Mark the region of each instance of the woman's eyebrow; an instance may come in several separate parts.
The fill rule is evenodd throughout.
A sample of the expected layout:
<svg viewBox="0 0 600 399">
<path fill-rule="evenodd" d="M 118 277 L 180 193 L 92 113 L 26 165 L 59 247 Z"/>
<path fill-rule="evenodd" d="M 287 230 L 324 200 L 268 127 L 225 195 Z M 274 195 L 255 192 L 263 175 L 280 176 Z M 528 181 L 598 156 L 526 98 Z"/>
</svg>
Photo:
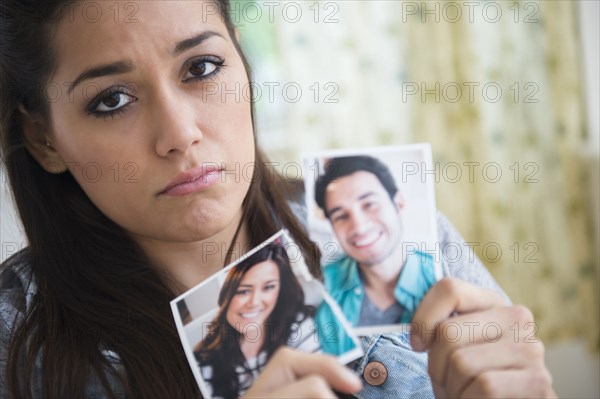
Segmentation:
<svg viewBox="0 0 600 399">
<path fill-rule="evenodd" d="M 273 279 L 266 281 L 262 283 L 263 285 L 265 284 L 274 283 L 272 282 L 277 282 L 280 280 L 278 279 Z M 239 287 L 253 287 L 256 285 L 254 284 L 240 284 Z"/>
<path fill-rule="evenodd" d="M 91 67 L 82 72 L 68 87 L 68 94 L 71 94 L 74 89 L 83 81 L 90 79 L 117 74 L 127 73 L 134 69 L 133 64 L 128 61 L 116 61 L 118 62 Z M 181 41 L 177 43 L 172 53 L 175 56 L 192 48 L 199 45 L 206 40 L 215 36 L 225 39 L 220 33 L 213 31 L 206 31 L 199 34 Z"/>
<path fill-rule="evenodd" d="M 133 66 L 130 62 L 126 61 L 116 61 L 118 62 L 91 67 L 85 70 L 69 85 L 68 90 L 68 94 L 71 94 L 75 87 L 85 80 L 91 79 L 104 76 L 125 73 L 133 70 Z"/>
<path fill-rule="evenodd" d="M 250 288 L 254 286 L 254 284 L 240 284 L 239 287 L 248 287 Z"/>
<path fill-rule="evenodd" d="M 184 40 L 180 41 L 175 47 L 173 51 L 174 56 L 181 54 L 181 53 L 190 49 L 200 44 L 209 38 L 216 36 L 226 39 L 219 33 L 214 31 L 204 31 L 204 32 Z"/>
</svg>

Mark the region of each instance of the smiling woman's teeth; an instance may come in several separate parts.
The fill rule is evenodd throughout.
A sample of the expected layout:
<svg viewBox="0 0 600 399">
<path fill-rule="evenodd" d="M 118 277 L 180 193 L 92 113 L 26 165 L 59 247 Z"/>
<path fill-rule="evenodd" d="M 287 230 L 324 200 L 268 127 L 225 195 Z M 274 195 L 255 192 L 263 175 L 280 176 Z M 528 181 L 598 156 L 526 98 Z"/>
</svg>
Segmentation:
<svg viewBox="0 0 600 399">
<path fill-rule="evenodd" d="M 257 312 L 247 313 L 243 313 L 240 315 L 244 318 L 252 318 L 256 317 L 262 312 L 258 311 L 255 311 Z"/>
</svg>

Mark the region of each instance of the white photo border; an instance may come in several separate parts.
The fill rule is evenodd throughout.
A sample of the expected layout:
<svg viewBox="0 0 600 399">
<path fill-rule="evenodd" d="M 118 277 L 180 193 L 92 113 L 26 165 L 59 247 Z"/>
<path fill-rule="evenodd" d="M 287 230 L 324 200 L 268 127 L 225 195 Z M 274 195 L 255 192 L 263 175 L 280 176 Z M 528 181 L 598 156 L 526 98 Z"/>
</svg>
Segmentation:
<svg viewBox="0 0 600 399">
<path fill-rule="evenodd" d="M 335 245 L 341 252 L 341 247 L 330 228 L 330 236 L 334 241 L 323 242 L 321 237 L 315 237 L 314 225 L 322 223 L 315 217 L 320 211 L 314 197 L 316 180 L 322 172 L 322 165 L 315 165 L 315 161 L 331 158 L 366 155 L 376 158 L 388 166 L 399 188 L 403 185 L 398 182 L 399 177 L 405 183 L 405 178 L 410 180 L 410 176 L 404 176 L 404 170 L 400 175 L 390 165 L 389 158 L 393 156 L 401 160 L 402 154 L 415 153 L 420 153 L 422 160 L 422 165 L 417 165 L 429 171 L 434 171 L 431 147 L 430 143 L 416 143 L 407 145 L 393 146 L 382 146 L 359 149 L 337 149 L 306 153 L 301 155 L 305 189 L 305 202 L 307 209 L 307 218 L 309 234 L 312 240 L 319 244 L 321 250 L 328 250 L 327 246 Z M 425 244 L 426 252 L 432 254 L 434 259 L 435 275 L 437 281 L 447 275 L 447 270 L 442 260 L 438 245 L 439 241 L 437 227 L 435 192 L 435 178 L 430 176 L 420 182 L 424 187 L 426 193 L 425 204 L 428 222 L 426 228 L 429 238 Z M 360 336 L 398 332 L 404 332 L 409 330 L 410 323 L 398 323 L 400 324 L 354 327 L 355 333 Z"/>
<path fill-rule="evenodd" d="M 209 387 L 202 377 L 201 371 L 193 351 L 193 344 L 189 342 L 181 314 L 178 307 L 178 303 L 195 293 L 201 290 L 214 281 L 224 278 L 230 270 L 258 251 L 276 240 L 281 238 L 284 249 L 289 253 L 288 245 L 293 245 L 299 248 L 286 229 L 281 230 L 247 253 L 194 287 L 172 300 L 170 303 L 173 316 L 181 342 L 189 364 L 204 398 L 211 398 Z M 322 291 L 323 299 L 331 308 L 339 324 L 351 339 L 355 347 L 336 358 L 340 364 L 346 364 L 359 358 L 364 355 L 360 342 L 350 324 L 346 319 L 334 300 L 329 296 L 321 282 L 314 278 L 308 269 L 304 260 L 304 257 L 300 251 L 300 260 L 292 260 L 290 256 L 290 263 L 296 278 L 301 277 L 308 282 L 318 282 Z"/>
</svg>

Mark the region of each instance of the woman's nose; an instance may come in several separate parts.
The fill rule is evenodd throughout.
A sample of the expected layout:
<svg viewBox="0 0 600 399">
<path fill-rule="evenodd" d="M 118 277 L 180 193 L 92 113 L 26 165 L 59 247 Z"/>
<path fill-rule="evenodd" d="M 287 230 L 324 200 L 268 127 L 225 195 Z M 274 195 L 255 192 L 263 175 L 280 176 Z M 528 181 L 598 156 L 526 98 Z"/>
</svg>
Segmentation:
<svg viewBox="0 0 600 399">
<path fill-rule="evenodd" d="M 152 118 L 153 124 L 149 127 L 155 130 L 155 149 L 157 154 L 163 157 L 180 154 L 185 154 L 190 147 L 199 143 L 202 139 L 203 135 L 199 125 L 199 116 L 198 111 L 191 101 L 187 98 L 185 92 L 180 92 L 176 89 L 164 89 L 156 100 Z"/>
<path fill-rule="evenodd" d="M 253 307 L 259 302 L 257 293 L 255 292 L 253 292 L 249 294 L 246 302 L 246 306 L 251 307 Z"/>
</svg>

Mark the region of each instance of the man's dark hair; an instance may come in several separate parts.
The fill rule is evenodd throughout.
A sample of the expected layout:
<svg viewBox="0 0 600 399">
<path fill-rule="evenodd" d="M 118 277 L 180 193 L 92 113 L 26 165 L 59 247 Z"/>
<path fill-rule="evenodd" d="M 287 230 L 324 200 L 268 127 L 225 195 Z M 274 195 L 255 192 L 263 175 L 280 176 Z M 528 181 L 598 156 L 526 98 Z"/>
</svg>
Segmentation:
<svg viewBox="0 0 600 399">
<path fill-rule="evenodd" d="M 327 218 L 329 216 L 325 206 L 325 192 L 329 184 L 339 178 L 347 176 L 360 171 L 365 171 L 374 174 L 388 193 L 392 202 L 398 190 L 393 177 L 388 168 L 384 163 L 377 159 L 369 156 L 348 156 L 346 157 L 340 157 L 332 158 L 325 166 L 325 173 L 319 176 L 316 182 L 315 189 L 315 199 L 318 205 L 324 212 Z"/>
</svg>

